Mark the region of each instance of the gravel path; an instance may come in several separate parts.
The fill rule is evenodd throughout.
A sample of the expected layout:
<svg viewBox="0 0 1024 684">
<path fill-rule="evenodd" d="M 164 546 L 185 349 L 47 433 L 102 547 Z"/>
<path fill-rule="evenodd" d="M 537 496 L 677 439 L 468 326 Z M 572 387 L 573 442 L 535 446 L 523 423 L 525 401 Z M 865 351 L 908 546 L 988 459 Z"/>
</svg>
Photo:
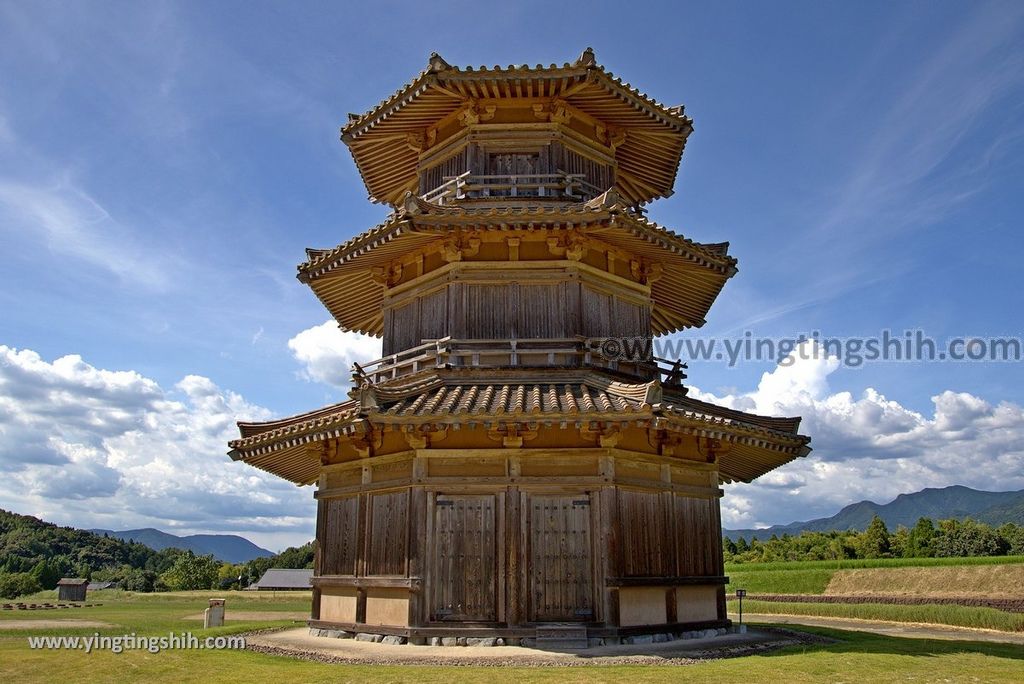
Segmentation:
<svg viewBox="0 0 1024 684">
<path fill-rule="evenodd" d="M 229 608 L 225 613 L 225 619 L 227 622 L 240 621 L 266 621 L 289 620 L 299 620 L 304 621 L 309 618 L 309 611 L 247 611 L 233 610 Z M 204 613 L 197 613 L 183 617 L 186 620 L 193 620 L 204 621 Z"/>
<path fill-rule="evenodd" d="M 112 623 L 92 620 L 66 619 L 6 619 L 0 621 L 0 630 L 43 629 L 78 628 L 100 628 L 113 627 Z"/>
<path fill-rule="evenodd" d="M 577 652 L 550 651 L 510 646 L 488 647 L 459 647 L 395 645 L 311 636 L 306 628 L 248 634 L 246 638 L 248 649 L 270 654 L 282 655 L 323 662 L 354 664 L 449 666 L 544 667 L 557 667 L 638 664 L 649 665 L 686 665 L 709 659 L 743 656 L 803 643 L 830 643 L 831 640 L 787 630 L 752 630 L 746 634 L 733 634 L 707 639 L 695 639 L 651 644 L 596 647 Z"/>
</svg>

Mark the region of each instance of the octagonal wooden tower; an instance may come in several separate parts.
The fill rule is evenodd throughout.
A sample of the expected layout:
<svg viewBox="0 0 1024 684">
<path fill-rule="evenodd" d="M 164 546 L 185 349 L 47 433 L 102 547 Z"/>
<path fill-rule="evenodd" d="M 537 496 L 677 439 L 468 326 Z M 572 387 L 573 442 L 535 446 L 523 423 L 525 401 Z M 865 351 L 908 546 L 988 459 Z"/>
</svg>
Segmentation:
<svg viewBox="0 0 1024 684">
<path fill-rule="evenodd" d="M 644 219 L 640 205 L 670 194 L 691 123 L 681 107 L 664 107 L 599 67 L 589 49 L 574 64 L 459 70 L 434 54 L 426 71 L 365 115 L 352 116 L 342 132 L 372 198 L 395 208 L 386 222 L 331 250 L 310 250 L 298 273 L 344 329 L 382 336 L 385 358 L 353 368 L 351 400 L 284 420 L 240 424 L 241 438 L 232 442 L 232 457 L 302 485 L 317 484 L 317 547 L 311 627 L 397 635 L 417 641 L 433 636 L 605 638 L 726 626 L 719 508 L 720 482 L 750 480 L 809 451 L 797 418 L 768 418 L 729 410 L 688 397 L 679 364 L 663 365 L 649 354 L 651 337 L 699 325 L 724 284 L 737 270 L 725 244 L 699 244 Z"/>
</svg>

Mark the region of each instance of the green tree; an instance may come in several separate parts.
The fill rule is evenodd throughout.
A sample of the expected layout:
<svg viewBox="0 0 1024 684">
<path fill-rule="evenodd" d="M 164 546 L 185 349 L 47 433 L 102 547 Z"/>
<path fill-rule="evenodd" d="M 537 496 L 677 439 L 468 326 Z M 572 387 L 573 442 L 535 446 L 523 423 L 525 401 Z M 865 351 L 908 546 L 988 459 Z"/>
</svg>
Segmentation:
<svg viewBox="0 0 1024 684">
<path fill-rule="evenodd" d="M 942 521 L 935 543 L 936 555 L 946 557 L 995 556 L 1005 555 L 1009 547 L 1007 541 L 995 530 L 986 524 L 967 519 L 962 521 L 950 520 Z"/>
<path fill-rule="evenodd" d="M 162 574 L 170 569 L 181 555 L 187 553 L 181 549 L 170 547 L 156 552 L 149 558 L 145 562 L 144 569 L 152 571 L 158 575 Z"/>
<path fill-rule="evenodd" d="M 875 515 L 868 527 L 859 537 L 859 543 L 861 554 L 864 558 L 879 558 L 888 557 L 890 553 L 890 538 L 888 530 L 883 520 L 877 515 Z"/>
<path fill-rule="evenodd" d="M 57 584 L 61 577 L 58 564 L 47 559 L 39 561 L 33 568 L 31 573 L 42 589 L 50 590 L 56 588 Z"/>
<path fill-rule="evenodd" d="M 42 589 L 38 581 L 31 573 L 25 572 L 13 573 L 0 574 L 0 598 L 11 599 L 24 595 L 35 593 Z"/>
<path fill-rule="evenodd" d="M 907 557 L 908 551 L 910 544 L 910 532 L 904 525 L 899 525 L 896 531 L 890 535 L 890 555 L 895 558 Z"/>
<path fill-rule="evenodd" d="M 244 565 L 237 565 L 225 562 L 220 565 L 218 572 L 218 588 L 225 589 L 240 589 L 239 578 L 244 576 L 245 570 Z"/>
<path fill-rule="evenodd" d="M 172 591 L 198 590 L 216 588 L 220 563 L 211 555 L 198 556 L 191 551 L 186 551 L 178 557 L 173 566 L 159 577 Z"/>
<path fill-rule="evenodd" d="M 313 542 L 309 542 L 299 547 L 289 547 L 272 559 L 273 561 L 271 567 L 278 568 L 288 568 L 297 569 L 312 568 L 314 556 Z"/>
<path fill-rule="evenodd" d="M 1024 526 L 1019 525 L 1012 523 L 1008 523 L 1001 526 L 998 530 L 1001 537 L 1005 540 L 1007 547 L 1007 553 L 1013 555 L 1024 555 Z"/>
<path fill-rule="evenodd" d="M 932 557 L 936 554 L 934 548 L 936 533 L 936 529 L 931 519 L 926 517 L 920 517 L 910 533 L 907 547 L 904 551 L 904 556 L 918 558 Z"/>
</svg>

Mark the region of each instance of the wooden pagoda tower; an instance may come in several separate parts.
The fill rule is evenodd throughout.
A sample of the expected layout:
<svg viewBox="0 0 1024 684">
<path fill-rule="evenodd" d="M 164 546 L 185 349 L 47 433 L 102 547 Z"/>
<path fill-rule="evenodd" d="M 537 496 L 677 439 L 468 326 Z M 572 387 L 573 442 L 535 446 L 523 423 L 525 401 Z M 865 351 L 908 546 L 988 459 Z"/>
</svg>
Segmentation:
<svg viewBox="0 0 1024 684">
<path fill-rule="evenodd" d="M 301 485 L 315 484 L 318 514 L 311 628 L 400 636 L 418 644 L 434 636 L 537 638 L 571 632 L 581 639 L 727 627 L 719 503 L 722 482 L 747 482 L 807 452 L 809 439 L 798 434 L 799 418 L 768 418 L 729 410 L 688 397 L 679 364 L 665 367 L 647 354 L 612 354 L 603 340 L 643 341 L 699 325 L 736 266 L 725 244 L 699 244 L 645 219 L 641 205 L 670 194 L 692 122 L 679 107 L 664 107 L 600 67 L 589 49 L 573 64 L 461 69 L 433 54 L 426 71 L 364 115 L 351 115 L 341 132 L 373 200 L 395 208 L 385 222 L 332 249 L 310 250 L 298 273 L 344 329 L 383 337 L 384 358 L 354 367 L 351 400 L 284 420 L 239 424 L 241 438 L 231 443 L 231 457 Z"/>
</svg>

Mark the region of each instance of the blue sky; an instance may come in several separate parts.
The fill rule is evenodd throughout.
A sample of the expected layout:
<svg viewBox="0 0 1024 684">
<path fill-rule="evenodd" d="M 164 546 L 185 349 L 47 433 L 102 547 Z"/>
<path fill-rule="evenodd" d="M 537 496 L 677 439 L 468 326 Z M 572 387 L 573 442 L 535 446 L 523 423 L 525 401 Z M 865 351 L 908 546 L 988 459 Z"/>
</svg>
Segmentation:
<svg viewBox="0 0 1024 684">
<path fill-rule="evenodd" d="M 1024 8 L 1018 3 L 632 3 L 552 3 L 374 3 L 348 8 L 339 3 L 0 3 L 0 344 L 6 347 L 0 382 L 0 469 L 22 484 L 22 494 L 0 492 L 0 505 L 62 522 L 107 527 L 155 526 L 186 531 L 236 530 L 275 548 L 311 535 L 312 495 L 224 462 L 222 440 L 235 418 L 293 414 L 344 397 L 335 380 L 349 359 L 372 347 L 322 327 L 328 315 L 293 274 L 306 246 L 331 247 L 383 220 L 387 208 L 371 204 L 337 132 L 347 113 L 364 111 L 420 72 L 432 50 L 458 65 L 565 62 L 592 45 L 600 63 L 660 101 L 685 104 L 695 123 L 673 197 L 650 206 L 650 217 L 700 242 L 731 241 L 741 272 L 726 287 L 700 336 L 787 336 L 815 330 L 840 338 L 919 328 L 936 337 L 1021 335 L 1021 212 L 1024 200 Z M 755 410 L 803 412 L 816 448 L 814 460 L 780 471 L 764 484 L 730 489 L 723 506 L 727 525 L 767 524 L 830 513 L 846 502 L 957 482 L 990 489 L 1024 488 L 1021 364 L 1017 363 L 876 363 L 852 370 L 822 362 L 787 371 L 769 363 L 692 363 L 690 380 L 708 397 Z"/>
</svg>

